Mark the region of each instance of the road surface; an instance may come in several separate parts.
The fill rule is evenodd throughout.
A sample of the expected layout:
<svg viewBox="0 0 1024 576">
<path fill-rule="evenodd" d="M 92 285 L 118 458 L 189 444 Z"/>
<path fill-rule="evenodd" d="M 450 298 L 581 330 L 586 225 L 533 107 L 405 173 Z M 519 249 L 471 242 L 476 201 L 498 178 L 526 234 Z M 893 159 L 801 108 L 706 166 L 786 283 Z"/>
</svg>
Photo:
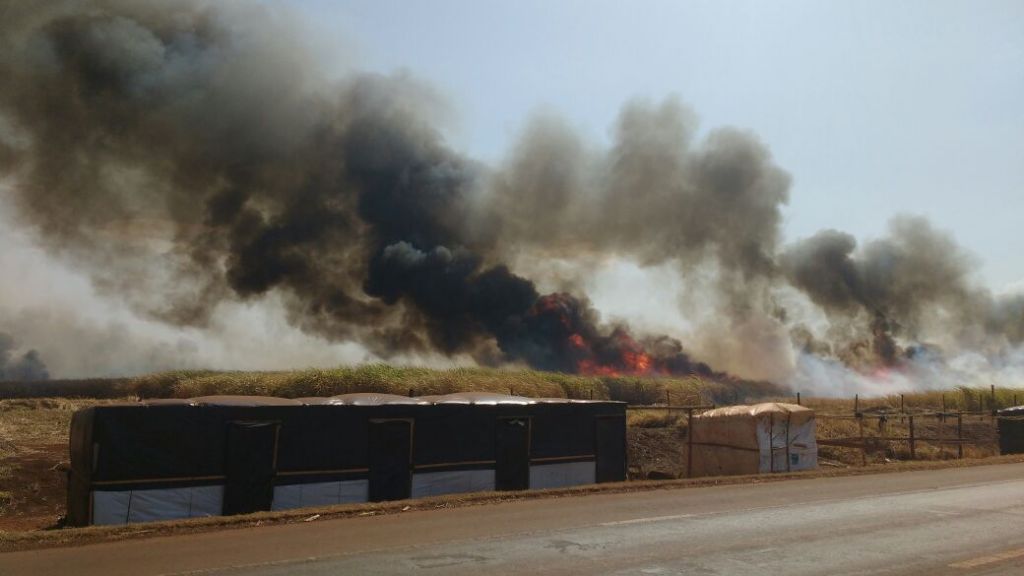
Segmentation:
<svg viewBox="0 0 1024 576">
<path fill-rule="evenodd" d="M 616 494 L 602 494 L 334 520 L 107 543 L 76 547 L 0 554 L 0 572 L 3 576 L 65 574 L 88 576 L 203 574 L 272 576 L 362 574 L 684 574 L 691 575 L 930 574 L 1024 574 L 1024 463 L 967 468 Z"/>
</svg>

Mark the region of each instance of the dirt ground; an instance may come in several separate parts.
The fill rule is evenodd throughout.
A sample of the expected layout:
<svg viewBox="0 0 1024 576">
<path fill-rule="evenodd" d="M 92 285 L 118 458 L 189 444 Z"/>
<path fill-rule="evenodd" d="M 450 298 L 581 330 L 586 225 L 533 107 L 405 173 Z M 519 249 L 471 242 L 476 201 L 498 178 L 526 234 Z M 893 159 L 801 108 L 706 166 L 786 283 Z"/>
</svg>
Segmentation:
<svg viewBox="0 0 1024 576">
<path fill-rule="evenodd" d="M 44 529 L 58 527 L 66 505 L 66 472 L 68 465 L 68 432 L 72 413 L 79 408 L 107 402 L 111 400 L 20 399 L 16 400 L 0 400 L 0 533 Z"/>
</svg>

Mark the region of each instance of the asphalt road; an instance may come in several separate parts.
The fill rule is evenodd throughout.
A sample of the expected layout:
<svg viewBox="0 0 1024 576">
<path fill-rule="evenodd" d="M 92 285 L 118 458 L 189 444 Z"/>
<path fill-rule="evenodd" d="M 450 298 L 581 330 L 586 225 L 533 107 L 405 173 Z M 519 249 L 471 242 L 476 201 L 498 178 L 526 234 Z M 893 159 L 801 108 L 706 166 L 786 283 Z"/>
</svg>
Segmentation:
<svg viewBox="0 0 1024 576">
<path fill-rule="evenodd" d="M 3 576 L 65 574 L 89 576 L 197 574 L 270 576 L 362 574 L 673 574 L 701 575 L 908 574 L 1024 574 L 1024 463 L 968 468 L 699 488 L 583 496 L 233 530 L 54 549 L 0 554 L 0 572 Z"/>
</svg>

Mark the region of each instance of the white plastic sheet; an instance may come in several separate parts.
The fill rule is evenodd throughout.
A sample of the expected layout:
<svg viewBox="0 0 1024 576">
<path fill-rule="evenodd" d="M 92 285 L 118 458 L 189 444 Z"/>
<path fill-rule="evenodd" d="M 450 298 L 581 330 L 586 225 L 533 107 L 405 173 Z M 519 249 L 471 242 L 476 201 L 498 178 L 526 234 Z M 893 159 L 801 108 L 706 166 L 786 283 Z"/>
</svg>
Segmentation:
<svg viewBox="0 0 1024 576">
<path fill-rule="evenodd" d="M 272 510 L 284 510 L 297 508 L 334 505 L 348 503 L 359 503 L 368 501 L 368 480 L 357 480 L 337 481 L 275 486 Z"/>
<path fill-rule="evenodd" d="M 530 489 L 538 489 L 555 488 L 579 485 L 591 484 L 596 482 L 596 462 L 590 461 L 588 462 L 577 462 L 534 465 L 530 466 Z"/>
<path fill-rule="evenodd" d="M 156 489 L 111 491 L 93 491 L 93 524 L 108 525 L 178 519 L 220 515 L 223 507 L 223 486 L 215 485 Z"/>
<path fill-rule="evenodd" d="M 481 470 L 469 470 L 426 472 L 418 472 L 413 475 L 411 497 L 416 498 L 437 495 L 485 491 L 493 491 L 495 487 L 495 471 L 491 468 Z"/>
</svg>

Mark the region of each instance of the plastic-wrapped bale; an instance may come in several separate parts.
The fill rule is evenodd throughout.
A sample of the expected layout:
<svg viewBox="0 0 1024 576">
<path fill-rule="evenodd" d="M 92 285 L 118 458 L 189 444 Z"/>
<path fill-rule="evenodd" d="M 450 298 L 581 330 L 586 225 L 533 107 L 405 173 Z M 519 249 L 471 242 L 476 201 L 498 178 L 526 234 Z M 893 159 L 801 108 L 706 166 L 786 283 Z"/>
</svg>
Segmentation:
<svg viewBox="0 0 1024 576">
<path fill-rule="evenodd" d="M 751 474 L 805 470 L 817 468 L 817 449 L 814 411 L 800 405 L 779 403 L 761 403 L 763 404 L 734 406 L 714 409 L 694 417 L 691 422 L 692 448 L 692 477 Z"/>
<path fill-rule="evenodd" d="M 1024 453 L 1024 406 L 1018 406 L 999 410 L 997 414 L 997 422 L 1000 454 L 1017 454 Z"/>
</svg>

